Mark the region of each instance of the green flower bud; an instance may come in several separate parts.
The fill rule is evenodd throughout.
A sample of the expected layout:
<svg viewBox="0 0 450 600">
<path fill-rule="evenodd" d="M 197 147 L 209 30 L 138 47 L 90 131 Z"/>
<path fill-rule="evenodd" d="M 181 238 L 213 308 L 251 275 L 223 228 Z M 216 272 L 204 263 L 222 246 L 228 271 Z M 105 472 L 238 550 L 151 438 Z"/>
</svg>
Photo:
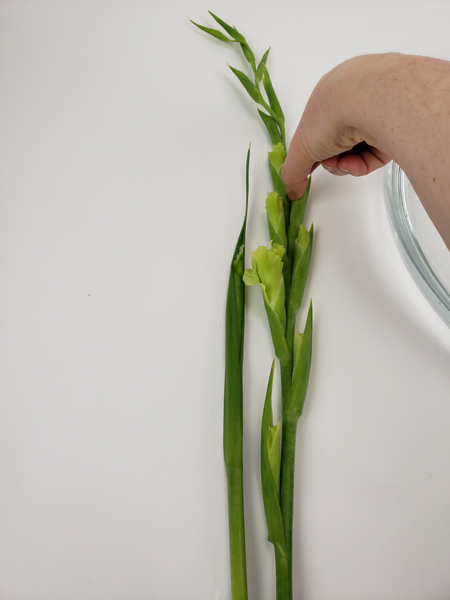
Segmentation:
<svg viewBox="0 0 450 600">
<path fill-rule="evenodd" d="M 267 447 L 267 452 L 270 469 L 274 482 L 278 498 L 280 491 L 280 475 L 281 453 L 281 420 L 279 419 L 276 426 L 272 425 L 268 427 L 268 431 L 266 443 Z"/>
<path fill-rule="evenodd" d="M 293 346 L 293 355 L 292 386 L 286 408 L 286 413 L 298 419 L 301 416 L 306 395 L 310 372 L 312 348 L 313 320 L 312 303 L 310 305 L 303 334 L 295 331 Z"/>
<path fill-rule="evenodd" d="M 266 202 L 266 208 L 269 230 L 270 236 L 272 241 L 286 248 L 287 248 L 286 224 L 282 197 L 277 194 L 277 192 L 271 192 L 267 195 Z"/>
<path fill-rule="evenodd" d="M 268 531 L 268 540 L 274 544 L 277 554 L 287 557 L 285 531 L 280 503 L 280 465 L 281 453 L 280 430 L 280 420 L 275 428 L 273 425 L 272 398 L 273 379 L 275 360 L 272 365 L 265 398 L 261 429 L 261 473 L 262 491 Z"/>
<path fill-rule="evenodd" d="M 251 252 L 252 260 L 252 269 L 245 270 L 244 277 L 244 281 L 247 286 L 258 284 L 261 288 L 265 303 L 269 306 L 276 315 L 284 332 L 286 326 L 285 295 L 282 259 L 286 249 L 280 245 L 275 243 L 271 248 L 260 246 L 253 252 Z"/>
<path fill-rule="evenodd" d="M 289 354 L 285 337 L 286 329 L 285 292 L 283 273 L 283 264 L 282 259 L 285 252 L 285 247 L 273 243 L 273 247 L 268 249 L 264 246 L 258 247 L 256 251 L 252 252 L 252 269 L 246 270 L 243 277 L 245 285 L 259 285 L 262 291 L 267 315 L 276 356 L 281 360 L 286 360 Z"/>
<path fill-rule="evenodd" d="M 281 168 L 285 160 L 287 154 L 285 149 L 282 143 L 277 143 L 279 144 L 274 145 L 271 152 L 269 152 L 269 161 L 273 166 L 276 172 L 279 174 L 281 173 Z"/>
<path fill-rule="evenodd" d="M 309 231 L 302 225 L 300 225 L 299 232 L 294 245 L 294 259 L 292 271 L 292 284 L 289 293 L 289 304 L 297 311 L 300 307 L 310 267 L 313 238 L 313 225 Z"/>
<path fill-rule="evenodd" d="M 278 195 L 282 197 L 285 210 L 287 215 L 290 208 L 290 200 L 287 199 L 285 189 L 284 183 L 281 176 L 281 168 L 286 156 L 286 151 L 284 146 L 281 142 L 273 146 L 272 151 L 268 155 L 269 167 L 274 189 Z"/>
</svg>

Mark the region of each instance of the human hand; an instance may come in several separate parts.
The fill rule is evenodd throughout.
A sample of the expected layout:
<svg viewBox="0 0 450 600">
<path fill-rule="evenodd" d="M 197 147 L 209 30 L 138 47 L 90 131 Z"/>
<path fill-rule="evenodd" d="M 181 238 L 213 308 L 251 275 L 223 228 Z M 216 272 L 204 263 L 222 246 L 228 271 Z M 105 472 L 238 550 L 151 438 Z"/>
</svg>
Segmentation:
<svg viewBox="0 0 450 600">
<path fill-rule="evenodd" d="M 380 143 L 374 139 L 367 127 L 372 117 L 371 103 L 379 101 L 377 97 L 371 98 L 366 82 L 373 78 L 378 81 L 374 71 L 386 68 L 401 55 L 371 55 L 353 58 L 339 65 L 320 80 L 310 97 L 299 125 L 292 139 L 282 173 L 288 196 L 292 199 L 300 198 L 306 187 L 308 176 L 320 165 L 333 174 L 360 176 L 365 175 L 387 164 L 392 159 L 383 150 Z M 361 108 L 367 119 L 361 118 Z"/>
<path fill-rule="evenodd" d="M 310 97 L 299 125 L 293 137 L 282 172 L 288 196 L 292 199 L 299 198 L 305 189 L 308 176 L 320 164 L 336 175 L 351 174 L 355 176 L 365 175 L 393 160 L 403 169 L 433 223 L 450 251 L 450 162 L 449 158 L 450 138 L 450 113 L 448 100 L 450 91 L 450 61 L 395 53 L 357 56 L 340 64 L 320 80 Z"/>
</svg>

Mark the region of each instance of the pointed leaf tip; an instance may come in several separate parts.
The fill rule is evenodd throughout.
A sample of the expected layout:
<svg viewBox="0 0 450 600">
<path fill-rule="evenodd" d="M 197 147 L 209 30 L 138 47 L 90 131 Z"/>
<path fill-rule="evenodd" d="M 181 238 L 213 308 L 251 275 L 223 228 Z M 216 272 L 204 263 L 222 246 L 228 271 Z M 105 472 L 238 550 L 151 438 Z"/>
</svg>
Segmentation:
<svg viewBox="0 0 450 600">
<path fill-rule="evenodd" d="M 224 21 L 210 11 L 208 11 L 211 16 L 213 17 L 216 22 L 220 24 L 227 33 L 233 37 L 235 41 L 237 41 L 241 43 L 246 43 L 246 41 L 243 35 L 239 33 L 235 27 L 229 25 Z"/>
<path fill-rule="evenodd" d="M 221 41 L 228 42 L 234 42 L 236 41 L 227 37 L 221 32 L 217 30 L 203 26 L 197 23 L 192 20 L 189 21 L 196 26 L 198 28 L 212 36 Z"/>
</svg>

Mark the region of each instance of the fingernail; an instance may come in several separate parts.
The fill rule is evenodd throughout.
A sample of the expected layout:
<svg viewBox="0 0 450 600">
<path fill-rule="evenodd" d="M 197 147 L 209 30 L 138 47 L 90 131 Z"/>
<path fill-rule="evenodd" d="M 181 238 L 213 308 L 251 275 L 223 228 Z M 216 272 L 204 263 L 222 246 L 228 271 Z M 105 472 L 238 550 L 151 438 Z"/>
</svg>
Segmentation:
<svg viewBox="0 0 450 600">
<path fill-rule="evenodd" d="M 291 188 L 287 187 L 285 187 L 286 194 L 290 199 L 294 199 L 295 198 L 295 194 Z"/>
<path fill-rule="evenodd" d="M 348 172 L 350 171 L 346 170 L 339 165 L 341 164 L 338 164 L 338 166 L 340 170 L 341 171 L 347 174 L 350 173 Z"/>
<path fill-rule="evenodd" d="M 336 172 L 335 171 L 334 169 L 326 165 L 323 165 L 322 163 L 323 168 L 329 172 L 332 173 Z"/>
</svg>

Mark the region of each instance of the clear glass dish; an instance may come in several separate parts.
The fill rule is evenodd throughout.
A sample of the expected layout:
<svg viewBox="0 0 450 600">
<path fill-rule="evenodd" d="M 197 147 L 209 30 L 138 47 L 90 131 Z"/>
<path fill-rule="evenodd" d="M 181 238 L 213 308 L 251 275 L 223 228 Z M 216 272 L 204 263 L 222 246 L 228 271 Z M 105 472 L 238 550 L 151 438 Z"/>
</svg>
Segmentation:
<svg viewBox="0 0 450 600">
<path fill-rule="evenodd" d="M 409 271 L 419 288 L 446 324 L 450 326 L 450 253 L 428 216 L 402 169 L 396 163 L 392 162 L 386 167 L 385 182 L 385 195 L 387 209 L 400 253 Z"/>
</svg>

